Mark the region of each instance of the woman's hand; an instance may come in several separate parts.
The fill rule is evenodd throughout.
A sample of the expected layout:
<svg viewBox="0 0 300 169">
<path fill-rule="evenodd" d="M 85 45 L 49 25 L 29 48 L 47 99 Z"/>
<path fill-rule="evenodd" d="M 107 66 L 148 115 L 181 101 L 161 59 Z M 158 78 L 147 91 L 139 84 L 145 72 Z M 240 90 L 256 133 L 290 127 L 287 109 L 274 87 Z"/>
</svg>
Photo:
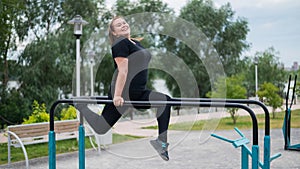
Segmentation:
<svg viewBox="0 0 300 169">
<path fill-rule="evenodd" d="M 123 106 L 124 102 L 124 99 L 120 96 L 114 96 L 113 101 L 113 102 L 116 107 L 119 106 Z"/>
</svg>

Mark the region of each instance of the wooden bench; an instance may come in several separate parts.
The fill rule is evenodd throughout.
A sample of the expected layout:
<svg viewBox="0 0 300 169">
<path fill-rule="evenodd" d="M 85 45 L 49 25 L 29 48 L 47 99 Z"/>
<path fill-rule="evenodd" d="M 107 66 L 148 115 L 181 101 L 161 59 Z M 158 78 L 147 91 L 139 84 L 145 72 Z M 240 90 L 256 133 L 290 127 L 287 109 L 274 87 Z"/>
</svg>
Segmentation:
<svg viewBox="0 0 300 169">
<path fill-rule="evenodd" d="M 44 122 L 42 123 L 27 124 L 7 126 L 8 140 L 8 165 L 10 165 L 11 159 L 11 146 L 17 147 L 21 147 L 23 151 L 25 157 L 26 163 L 26 168 L 29 168 L 29 163 L 27 153 L 25 147 L 25 145 L 35 144 L 42 143 L 48 143 L 49 122 Z M 54 129 L 56 134 L 56 140 L 64 140 L 68 139 L 77 138 L 78 136 L 78 131 L 79 121 L 77 120 L 65 120 L 63 121 L 55 121 L 54 125 Z"/>
</svg>

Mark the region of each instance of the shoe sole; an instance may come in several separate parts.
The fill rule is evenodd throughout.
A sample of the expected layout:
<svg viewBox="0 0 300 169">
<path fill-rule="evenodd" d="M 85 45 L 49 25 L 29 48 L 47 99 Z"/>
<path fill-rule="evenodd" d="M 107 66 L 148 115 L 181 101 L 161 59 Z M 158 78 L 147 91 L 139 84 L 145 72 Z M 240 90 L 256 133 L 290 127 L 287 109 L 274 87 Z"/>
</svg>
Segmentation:
<svg viewBox="0 0 300 169">
<path fill-rule="evenodd" d="M 153 147 L 158 153 L 163 160 L 168 161 L 169 161 L 169 158 L 163 155 L 162 152 L 159 151 L 160 147 L 159 146 L 158 148 L 155 140 L 151 140 L 150 143 Z"/>
</svg>

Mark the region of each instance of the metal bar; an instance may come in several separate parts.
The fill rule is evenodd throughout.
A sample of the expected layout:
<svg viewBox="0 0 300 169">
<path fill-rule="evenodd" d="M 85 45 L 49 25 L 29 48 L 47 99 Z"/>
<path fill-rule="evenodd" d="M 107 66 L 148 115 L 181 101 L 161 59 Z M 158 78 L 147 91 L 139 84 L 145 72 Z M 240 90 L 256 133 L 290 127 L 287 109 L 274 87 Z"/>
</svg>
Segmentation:
<svg viewBox="0 0 300 169">
<path fill-rule="evenodd" d="M 286 98 L 286 110 L 288 108 L 288 104 L 289 92 L 290 86 L 291 76 L 290 74 L 289 78 L 287 91 Z"/>
<path fill-rule="evenodd" d="M 241 162 L 242 160 L 241 164 L 241 168 L 244 169 L 248 169 L 249 168 L 248 163 L 249 165 L 249 160 L 248 153 L 249 151 L 246 146 L 242 146 L 241 153 Z"/>
<path fill-rule="evenodd" d="M 234 103 L 247 104 L 251 104 L 256 105 L 262 108 L 264 112 L 265 116 L 265 137 L 270 139 L 270 117 L 268 108 L 261 102 L 257 100 L 241 99 L 233 99 L 215 98 L 173 98 L 170 100 L 175 101 L 185 101 L 204 102 L 217 102 L 224 103 L 222 102 L 229 103 Z M 270 155 L 271 153 L 270 144 L 264 144 L 264 162 L 269 161 L 270 161 Z M 77 97 L 75 98 L 90 99 L 102 99 L 109 100 L 108 96 L 93 96 L 91 97 L 87 96 L 83 96 L 81 97 Z M 270 163 L 267 162 L 265 166 L 270 166 Z"/>
<path fill-rule="evenodd" d="M 210 102 L 222 102 L 231 103 L 248 104 L 254 104 L 260 106 L 263 110 L 265 114 L 265 135 L 270 135 L 270 121 L 269 112 L 267 108 L 262 102 L 254 100 L 244 99 L 217 99 L 199 98 L 174 98 L 175 100 L 190 101 Z"/>
<path fill-rule="evenodd" d="M 297 79 L 297 75 L 295 75 L 294 84 L 292 93 L 292 97 L 290 105 L 290 109 L 291 108 L 295 97 L 295 92 Z"/>
<path fill-rule="evenodd" d="M 212 134 L 210 135 L 219 139 L 227 142 L 231 143 L 235 142 L 232 140 L 230 140 L 226 138 L 215 134 Z"/>
<path fill-rule="evenodd" d="M 253 145 L 252 148 L 252 169 L 258 169 L 259 167 L 259 146 L 257 145 Z"/>
<path fill-rule="evenodd" d="M 48 157 L 49 159 L 49 169 L 56 169 L 56 148 L 55 144 L 56 146 L 55 137 L 55 132 L 53 131 L 49 131 L 48 135 L 49 135 L 48 151 L 49 155 L 48 153 L 49 157 Z"/>
<path fill-rule="evenodd" d="M 287 150 L 289 146 L 288 135 L 288 126 L 289 110 L 288 106 L 289 92 L 291 79 L 291 75 L 290 74 L 289 78 L 287 90 L 286 97 L 286 104 L 285 119 L 284 117 L 285 123 L 284 122 L 285 126 L 284 131 L 285 129 L 284 136 L 285 143 L 284 145 L 284 149 Z"/>
<path fill-rule="evenodd" d="M 246 110 L 249 114 L 252 120 L 253 130 L 253 146 L 254 146 L 258 149 L 258 126 L 257 119 L 254 113 L 249 107 L 242 104 L 237 103 L 221 102 L 211 102 L 189 101 L 180 101 L 176 100 L 178 101 L 126 101 L 124 102 L 124 106 L 143 106 L 147 105 L 156 106 L 163 106 L 167 105 L 172 106 L 192 106 L 213 107 L 219 107 L 236 108 L 240 108 Z M 114 102 L 111 100 L 105 99 L 101 100 L 97 99 L 65 99 L 63 100 L 58 100 L 54 102 L 50 109 L 50 120 L 49 125 L 50 131 L 48 132 L 54 132 L 54 112 L 57 105 L 62 103 L 73 104 L 110 104 Z M 55 160 L 56 156 L 55 151 L 53 151 L 49 149 L 49 162 L 49 169 L 51 164 L 53 169 L 55 169 Z M 256 157 L 252 159 L 252 167 L 258 166 L 258 161 L 259 161 Z M 55 140 L 51 139 L 53 140 L 49 140 L 49 145 L 55 144 Z"/>
<path fill-rule="evenodd" d="M 79 152 L 79 169 L 85 169 L 85 133 L 83 125 L 81 124 L 78 129 L 79 133 L 79 146 L 78 144 Z"/>
<path fill-rule="evenodd" d="M 271 141 L 270 136 L 265 136 L 264 139 L 264 149 L 265 149 L 264 153 L 264 157 L 269 157 L 269 158 L 264 158 L 264 162 L 263 164 L 264 168 L 262 169 L 269 169 L 270 167 L 271 158 L 270 158 L 270 143 Z"/>
<path fill-rule="evenodd" d="M 182 101 L 125 101 L 123 106 L 142 106 L 149 105 L 157 107 L 155 106 L 163 106 L 167 105 L 172 106 L 192 106 L 213 107 L 220 107 L 235 108 L 239 108 L 243 109 L 248 112 L 252 120 L 253 128 L 253 143 L 254 145 L 258 145 L 258 126 L 256 117 L 253 111 L 248 107 L 242 104 L 237 103 L 219 102 L 208 102 Z M 61 103 L 76 104 L 106 104 L 113 103 L 113 101 L 111 100 L 94 100 L 88 99 L 90 100 L 84 99 L 66 99 L 62 100 L 57 100 L 52 106 L 50 110 L 50 131 L 54 131 L 54 111 L 56 106 Z"/>
<path fill-rule="evenodd" d="M 289 141 L 288 145 L 290 146 L 291 140 L 291 136 L 290 138 L 291 132 L 291 114 L 292 110 L 291 109 L 294 99 L 295 95 L 295 90 L 296 86 L 297 74 L 295 77 L 293 89 L 292 93 L 292 97 L 290 105 L 289 109 L 288 107 L 289 111 L 287 121 L 287 131 L 288 129 L 287 133 L 288 141 Z"/>
<path fill-rule="evenodd" d="M 270 135 L 270 122 L 269 111 L 267 107 L 261 102 L 256 100 L 242 99 L 231 99 L 213 98 L 171 98 L 171 101 L 185 101 L 204 102 L 223 102 L 230 103 L 249 104 L 253 104 L 259 106 L 263 109 L 265 116 L 265 135 L 268 136 Z M 86 99 L 109 100 L 108 96 L 93 96 L 91 97 L 87 96 L 83 96 L 81 97 L 77 97 L 72 99 Z"/>
</svg>

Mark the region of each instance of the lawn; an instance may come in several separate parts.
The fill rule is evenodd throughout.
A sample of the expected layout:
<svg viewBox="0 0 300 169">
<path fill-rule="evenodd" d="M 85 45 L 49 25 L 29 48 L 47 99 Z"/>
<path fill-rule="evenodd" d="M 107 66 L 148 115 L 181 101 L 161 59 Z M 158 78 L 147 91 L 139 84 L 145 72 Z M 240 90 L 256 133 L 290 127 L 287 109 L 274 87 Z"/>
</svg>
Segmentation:
<svg viewBox="0 0 300 169">
<path fill-rule="evenodd" d="M 48 144 L 46 143 L 40 143 L 42 144 L 29 145 L 25 146 L 28 156 L 29 159 L 31 159 L 39 157 L 48 156 Z M 58 154 L 70 152 L 78 151 L 78 143 L 77 139 L 72 139 L 68 140 L 56 141 L 56 153 Z M 24 155 L 21 148 L 19 148 L 11 147 L 11 162 L 15 162 L 25 160 Z M 143 137 L 141 137 L 126 135 L 113 134 L 113 144 L 119 143 L 136 139 L 141 138 Z M 0 144 L 0 165 L 3 164 L 7 164 L 7 143 L 2 143 L 4 144 Z M 85 137 L 85 148 L 87 149 L 91 149 L 92 147 L 89 141 L 89 137 Z"/>
<path fill-rule="evenodd" d="M 220 119 L 219 123 L 216 129 L 219 130 L 231 130 L 235 127 L 237 127 L 240 129 L 248 129 L 252 128 L 252 124 L 251 117 L 249 116 L 240 116 L 237 121 L 236 125 L 234 125 L 231 118 L 229 117 L 224 118 Z M 172 124 L 169 127 L 170 130 L 203 130 L 204 125 L 208 122 L 205 120 L 199 120 L 201 121 L 197 121 L 192 124 L 191 122 L 187 122 Z M 272 118 L 272 114 L 270 114 L 270 128 L 273 129 L 278 128 L 282 128 L 285 112 L 277 112 L 275 118 Z M 300 128 L 300 109 L 292 111 L 292 115 L 291 126 L 293 128 Z M 263 129 L 265 125 L 265 118 L 264 114 L 260 114 L 256 116 L 258 121 L 258 125 L 260 129 Z M 157 129 L 157 126 L 148 126 L 150 127 L 145 127 L 145 129 Z"/>
</svg>

